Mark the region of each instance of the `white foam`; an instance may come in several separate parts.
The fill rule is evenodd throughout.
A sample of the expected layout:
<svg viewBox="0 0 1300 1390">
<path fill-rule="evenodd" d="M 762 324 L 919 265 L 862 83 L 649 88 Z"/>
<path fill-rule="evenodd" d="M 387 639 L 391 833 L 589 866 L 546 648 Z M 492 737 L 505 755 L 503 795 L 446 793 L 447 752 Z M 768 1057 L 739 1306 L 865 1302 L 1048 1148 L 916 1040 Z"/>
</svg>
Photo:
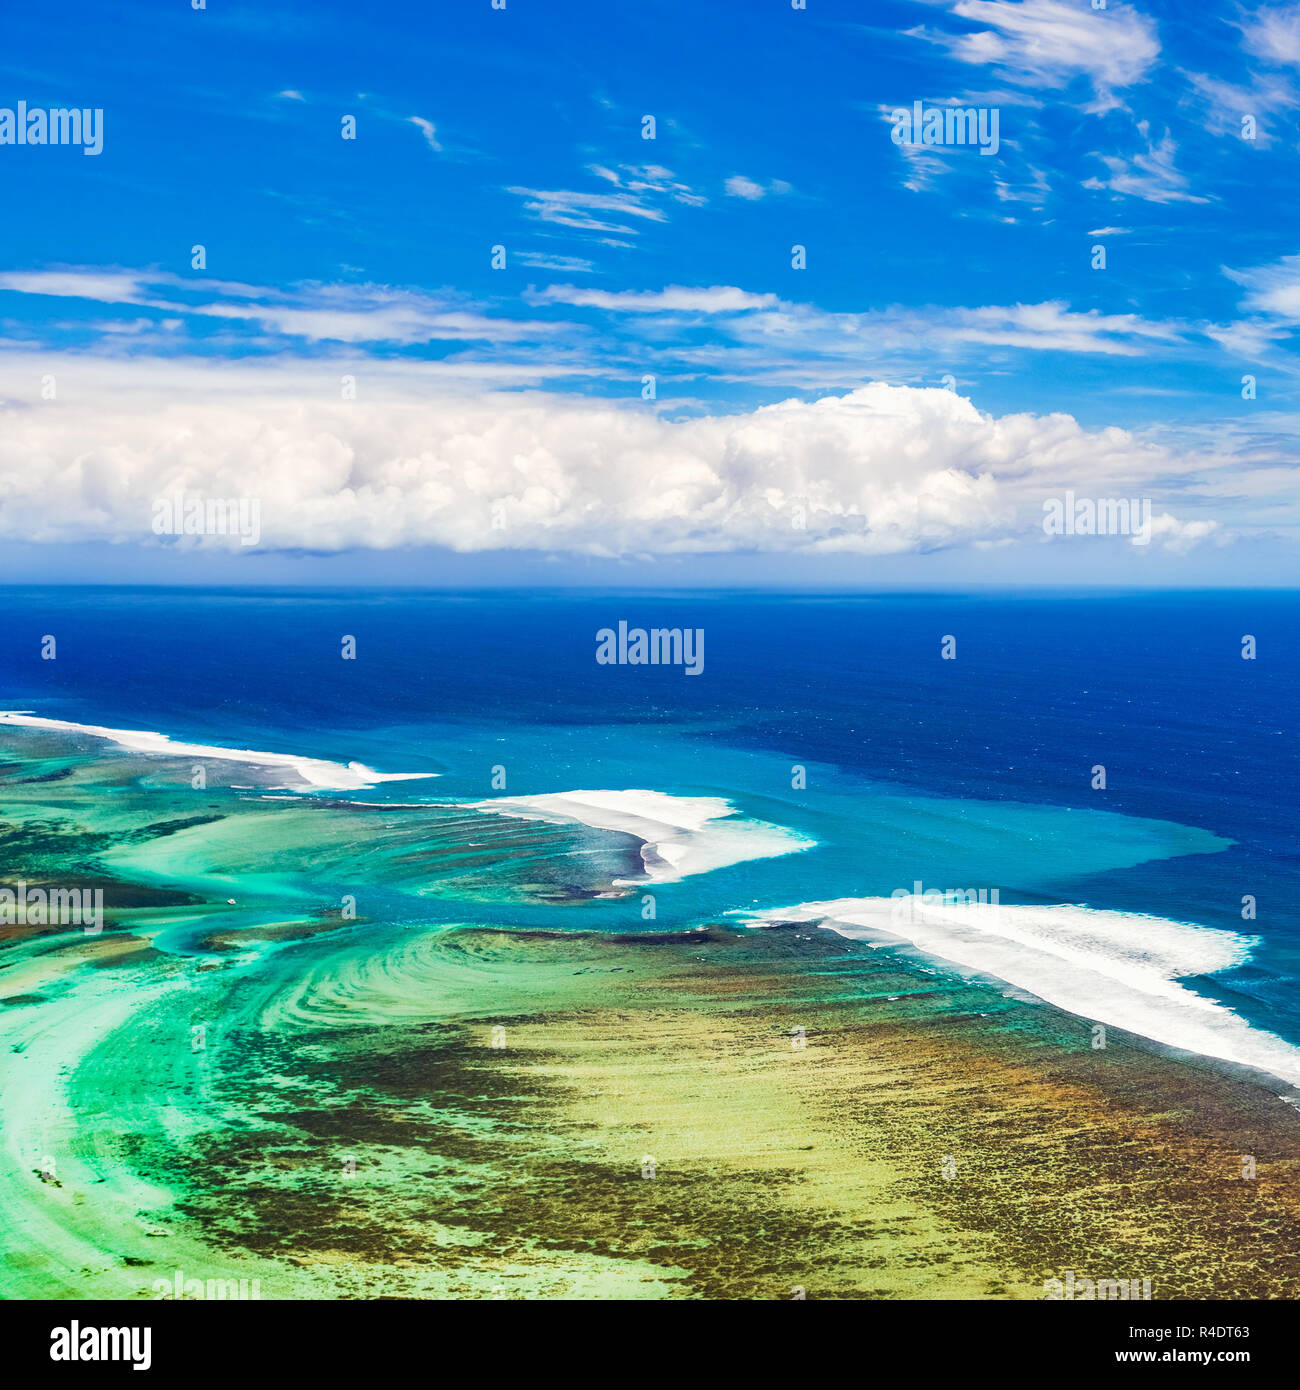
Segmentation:
<svg viewBox="0 0 1300 1390">
<path fill-rule="evenodd" d="M 164 734 L 150 731 L 125 730 L 44 718 L 27 712 L 0 712 L 0 723 L 103 738 L 134 751 L 168 756 L 228 761 L 259 766 L 289 768 L 309 785 L 330 789 L 358 790 L 389 781 L 420 779 L 440 775 L 435 773 L 380 773 L 359 762 L 344 764 L 303 756 L 224 747 L 177 741 Z"/>
<path fill-rule="evenodd" d="M 739 816 L 735 807 L 724 798 L 674 795 L 645 789 L 582 790 L 532 796 L 500 798 L 474 803 L 475 809 L 513 817 L 559 823 L 580 823 L 593 828 L 627 833 L 644 841 L 642 857 L 647 879 L 664 883 L 752 859 L 778 856 L 811 848 L 816 843 L 787 828 Z"/>
<path fill-rule="evenodd" d="M 926 954 L 997 977 L 1067 1011 L 1174 1047 L 1265 1071 L 1300 1086 L 1300 1049 L 1280 1037 L 1254 1028 L 1225 1005 L 1190 990 L 1178 980 L 1229 970 L 1245 962 L 1258 939 L 1233 932 L 1126 912 L 1095 910 L 1076 905 L 1012 906 L 994 903 L 940 903 L 912 894 L 897 898 L 842 899 L 741 915 L 752 921 L 816 921 L 845 937 L 880 942 L 908 940 Z"/>
</svg>

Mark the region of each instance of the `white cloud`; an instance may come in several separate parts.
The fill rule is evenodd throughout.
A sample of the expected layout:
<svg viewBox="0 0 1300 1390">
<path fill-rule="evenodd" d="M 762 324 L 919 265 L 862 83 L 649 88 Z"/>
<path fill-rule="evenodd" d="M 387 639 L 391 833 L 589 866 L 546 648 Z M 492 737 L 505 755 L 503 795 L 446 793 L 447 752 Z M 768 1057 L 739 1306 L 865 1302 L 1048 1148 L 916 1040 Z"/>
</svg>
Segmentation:
<svg viewBox="0 0 1300 1390">
<path fill-rule="evenodd" d="M 1123 356 L 1141 356 L 1153 342 L 1177 342 L 1180 330 L 1174 325 L 1145 320 L 1134 314 L 1104 315 L 1098 311 L 1074 312 L 1063 301 L 1046 301 L 1038 304 L 1005 306 L 893 308 L 858 313 L 829 313 L 810 306 L 783 304 L 776 310 L 759 312 L 734 321 L 732 331 L 742 341 L 783 348 L 787 353 L 809 353 L 825 358 L 845 357 L 860 361 L 866 344 L 877 355 L 886 352 L 946 352 L 976 345 Z"/>
<path fill-rule="evenodd" d="M 1277 365 L 1277 344 L 1287 336 L 1286 331 L 1274 324 L 1261 320 L 1245 320 L 1226 324 L 1206 324 L 1201 327 L 1205 335 L 1235 357 L 1258 362 L 1268 359 Z"/>
<path fill-rule="evenodd" d="M 151 278 L 144 272 L 71 268 L 26 272 L 8 272 L 0 274 L 0 288 L 26 294 L 79 298 L 108 303 L 138 304 L 144 302 L 145 287 Z"/>
<path fill-rule="evenodd" d="M 1283 6 L 1264 8 L 1245 17 L 1242 23 L 1244 48 L 1251 54 L 1276 64 L 1300 66 L 1300 3 Z"/>
<path fill-rule="evenodd" d="M 590 172 L 622 189 L 638 195 L 659 195 L 690 206 L 702 206 L 707 199 L 676 178 L 670 170 L 658 165 L 645 165 L 641 166 L 621 165 L 616 169 L 591 164 Z"/>
<path fill-rule="evenodd" d="M 1025 172 L 1020 178 L 1005 178 L 994 172 L 995 194 L 1001 202 L 1024 202 L 1040 209 L 1051 191 L 1046 172 L 1027 164 Z"/>
<path fill-rule="evenodd" d="M 600 231 L 630 235 L 635 231 L 624 220 L 630 217 L 659 222 L 667 221 L 666 213 L 659 208 L 650 206 L 630 195 L 594 193 L 566 190 L 542 190 L 513 185 L 507 191 L 525 200 L 524 209 L 541 220 L 581 230 Z M 605 214 L 615 214 L 616 221 Z"/>
<path fill-rule="evenodd" d="M 443 147 L 436 138 L 436 127 L 430 120 L 417 116 L 412 116 L 408 118 L 409 123 L 415 125 L 421 132 L 430 149 L 436 152 L 441 152 Z"/>
<path fill-rule="evenodd" d="M 455 302 L 416 291 L 369 285 L 310 285 L 286 291 L 152 271 L 101 271 L 73 269 L 0 274 L 0 289 L 24 294 L 79 298 L 108 304 L 141 306 L 167 313 L 257 324 L 270 333 L 316 342 L 416 344 L 440 341 L 510 341 L 553 336 L 562 326 L 551 323 L 526 322 L 488 316 Z M 195 297 L 178 301 L 177 295 Z"/>
<path fill-rule="evenodd" d="M 1300 322 L 1300 255 L 1292 255 L 1274 263 L 1245 270 L 1235 270 L 1224 266 L 1224 274 L 1248 291 L 1243 301 L 1246 308 L 1290 323 Z"/>
<path fill-rule="evenodd" d="M 156 544 L 150 528 L 154 498 L 176 494 L 260 499 L 264 547 L 320 550 L 433 545 L 464 551 L 508 548 L 606 556 L 698 554 L 725 551 L 894 553 L 1009 539 L 1041 543 L 1042 500 L 1072 487 L 1079 495 L 1134 496 L 1179 468 L 1169 451 L 1118 429 L 1086 430 L 1068 415 L 993 417 L 950 391 L 874 385 L 813 401 L 788 400 L 741 414 L 671 422 L 641 406 L 541 395 L 430 396 L 416 371 L 369 367 L 358 400 L 341 402 L 327 388 L 332 378 L 299 363 L 228 364 L 112 363 L 66 358 L 0 362 L 6 380 L 38 382 L 42 370 L 56 370 L 61 389 L 57 406 L 30 396 L 5 407 L 0 435 L 0 537 L 31 541 L 110 540 Z M 1181 545 L 1192 535 L 1183 523 L 1162 524 Z"/>
<path fill-rule="evenodd" d="M 1180 334 L 1173 325 L 1145 320 L 1134 314 L 1103 314 L 1096 310 L 1072 311 L 1063 301 L 1048 301 L 1039 304 L 952 310 L 942 327 L 954 340 L 1068 351 L 1132 355 L 1142 352 L 1142 341 L 1174 341 Z"/>
<path fill-rule="evenodd" d="M 700 206 L 708 200 L 675 177 L 670 170 L 658 165 L 608 167 L 590 164 L 588 172 L 619 191 L 612 193 L 597 193 L 578 190 L 543 190 L 520 186 L 509 187 L 506 191 L 525 199 L 525 211 L 541 220 L 582 231 L 610 233 L 617 237 L 634 236 L 639 228 L 632 219 L 660 223 L 667 221 L 666 205 L 674 203 L 687 206 Z M 627 246 L 627 242 L 615 239 L 610 245 Z"/>
<path fill-rule="evenodd" d="M 946 158 L 943 151 L 951 151 L 956 147 L 940 146 L 927 147 L 902 144 L 896 147 L 904 162 L 906 176 L 903 180 L 903 187 L 912 192 L 918 193 L 926 191 L 933 187 L 939 175 L 954 167 L 954 161 L 950 153 Z"/>
<path fill-rule="evenodd" d="M 516 254 L 516 259 L 521 263 L 531 268 L 544 269 L 567 273 L 591 273 L 594 269 L 594 262 L 584 258 L 541 252 L 524 251 Z"/>
<path fill-rule="evenodd" d="M 1021 140 L 1002 135 L 998 149 L 999 159 L 992 161 L 971 157 L 970 146 L 951 143 L 928 145 L 903 142 L 892 145 L 903 162 L 903 188 L 920 194 L 938 187 L 940 175 L 947 175 L 955 200 L 962 204 L 961 216 L 978 215 L 986 203 L 985 190 L 990 180 L 999 204 L 1024 203 L 1039 209 L 1052 191 L 1047 173 L 1024 154 Z M 928 104 L 931 109 L 945 107 L 1000 107 L 1032 99 L 997 91 L 993 93 L 970 93 L 944 102 L 933 98 Z M 878 104 L 872 108 L 880 120 L 893 128 L 898 106 Z M 1004 214 L 1002 221 L 1017 220 Z"/>
<path fill-rule="evenodd" d="M 1215 537 L 1220 531 L 1220 523 L 1215 519 L 1181 520 L 1166 512 L 1151 517 L 1151 538 L 1161 543 L 1174 554 L 1185 554 L 1202 541 Z"/>
<path fill-rule="evenodd" d="M 478 313 L 449 309 L 437 301 L 416 295 L 388 296 L 381 291 L 369 296 L 362 295 L 331 306 L 205 304 L 192 306 L 170 305 L 207 317 L 253 322 L 274 333 L 311 342 L 419 344 L 437 341 L 483 340 L 498 341 L 540 337 L 556 331 L 556 325 L 491 318 Z"/>
<path fill-rule="evenodd" d="M 1168 131 L 1159 141 L 1152 140 L 1148 121 L 1139 121 L 1136 128 L 1147 149 L 1128 159 L 1113 155 L 1095 154 L 1108 169 L 1109 177 L 1104 180 L 1095 177 L 1084 181 L 1083 187 L 1094 189 L 1108 189 L 1120 195 L 1135 196 L 1156 203 L 1184 202 L 1205 203 L 1209 199 L 1188 193 L 1188 180 L 1174 165 L 1177 147 Z"/>
<path fill-rule="evenodd" d="M 996 71 L 1003 79 L 1022 85 L 1058 89 L 1082 75 L 1091 81 L 1096 97 L 1089 109 L 1102 112 L 1120 104 L 1113 92 L 1143 80 L 1161 52 L 1153 20 L 1116 0 L 1102 10 L 1057 0 L 956 0 L 951 11 L 961 18 L 988 27 L 960 35 L 924 35 L 945 45 L 960 61 Z"/>
<path fill-rule="evenodd" d="M 762 185 L 743 176 L 737 175 L 727 178 L 724 185 L 727 194 L 733 196 L 752 201 L 762 199 L 765 191 Z"/>
<path fill-rule="evenodd" d="M 775 294 L 755 294 L 730 286 L 696 287 L 669 286 L 661 291 L 627 291 L 613 292 L 556 284 L 541 291 L 530 291 L 525 294 L 526 301 L 537 305 L 554 303 L 631 313 L 688 312 L 719 313 L 778 307 L 780 302 Z"/>
<path fill-rule="evenodd" d="M 1264 148 L 1272 141 L 1274 123 L 1267 118 L 1286 112 L 1300 104 L 1300 99 L 1284 76 L 1249 74 L 1249 85 L 1244 86 L 1220 80 L 1205 74 L 1187 73 L 1188 78 L 1204 129 L 1211 134 L 1242 138 L 1243 117 L 1250 116 L 1256 121 L 1251 143 Z"/>
<path fill-rule="evenodd" d="M 523 301 L 538 308 L 570 306 L 609 314 L 598 345 L 590 324 L 551 318 L 521 320 L 460 297 L 375 285 L 308 285 L 279 290 L 159 272 L 70 270 L 0 273 L 0 291 L 87 299 L 116 307 L 123 323 L 115 328 L 103 319 L 40 326 L 47 341 L 61 341 L 64 332 L 116 341 L 107 351 L 183 352 L 201 337 L 207 350 L 224 347 L 262 353 L 310 346 L 331 355 L 345 344 L 410 347 L 451 343 L 493 345 L 498 366 L 518 376 L 528 355 L 536 368 L 578 376 L 639 380 L 650 348 L 665 382 L 707 377 L 715 384 L 744 380 L 782 389 L 852 387 L 881 374 L 915 379 L 917 364 L 938 357 L 953 371 L 990 348 L 1139 357 L 1157 345 L 1192 350 L 1194 329 L 1180 323 L 1146 321 L 1138 315 L 1075 311 L 1064 301 L 1009 305 L 888 307 L 860 312 L 833 312 L 735 286 L 684 286 L 616 291 L 561 284 L 524 290 Z M 590 262 L 532 254 L 519 260 L 573 272 L 591 269 Z M 167 333 L 150 339 L 140 311 L 155 312 Z M 692 317 L 709 315 L 708 340 L 689 332 Z M 504 354 L 509 344 L 519 344 L 519 359 L 511 364 Z M 542 380 L 538 371 L 522 371 L 522 380 Z M 1200 330 L 1214 342 L 1222 329 Z M 37 321 L 25 305 L 18 317 Z M 214 335 L 214 323 L 229 325 Z"/>
<path fill-rule="evenodd" d="M 736 197 L 749 201 L 757 201 L 769 195 L 783 195 L 791 192 L 791 185 L 783 180 L 773 180 L 765 184 L 741 175 L 733 175 L 724 181 L 724 190 L 728 196 Z"/>
</svg>

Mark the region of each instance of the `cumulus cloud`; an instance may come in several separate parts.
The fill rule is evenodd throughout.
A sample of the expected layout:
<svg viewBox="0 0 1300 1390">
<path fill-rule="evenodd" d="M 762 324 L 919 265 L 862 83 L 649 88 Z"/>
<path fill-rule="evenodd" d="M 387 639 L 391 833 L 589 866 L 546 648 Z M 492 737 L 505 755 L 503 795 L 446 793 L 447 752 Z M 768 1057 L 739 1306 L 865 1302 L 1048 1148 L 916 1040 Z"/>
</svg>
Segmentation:
<svg viewBox="0 0 1300 1390">
<path fill-rule="evenodd" d="M 1152 517 L 1150 532 L 1152 539 L 1162 543 L 1165 548 L 1176 554 L 1184 554 L 1200 543 L 1215 536 L 1220 530 L 1220 523 L 1215 519 L 1181 520 L 1166 512 Z"/>
<path fill-rule="evenodd" d="M 1068 488 L 1098 496 L 1130 496 L 1181 470 L 1168 450 L 1118 429 L 1086 430 L 1067 414 L 991 416 L 951 391 L 872 384 L 844 395 L 782 402 L 739 414 L 671 421 L 643 407 L 544 395 L 428 396 L 416 371 L 369 369 L 359 400 L 337 400 L 337 381 L 297 363 L 239 365 L 124 364 L 65 359 L 58 363 L 3 364 L 7 380 L 32 380 L 32 396 L 6 404 L 0 444 L 0 536 L 31 541 L 108 540 L 160 544 L 149 528 L 158 497 L 258 498 L 264 548 L 326 550 L 432 545 L 463 551 L 513 549 L 604 556 L 703 554 L 728 551 L 893 553 L 1018 539 L 1041 542 L 1042 499 Z M 37 400 L 38 365 L 58 374 L 59 401 Z M 1169 535 L 1185 545 L 1191 533 L 1178 522 Z M 193 544 L 226 545 L 223 538 L 195 538 Z"/>
</svg>

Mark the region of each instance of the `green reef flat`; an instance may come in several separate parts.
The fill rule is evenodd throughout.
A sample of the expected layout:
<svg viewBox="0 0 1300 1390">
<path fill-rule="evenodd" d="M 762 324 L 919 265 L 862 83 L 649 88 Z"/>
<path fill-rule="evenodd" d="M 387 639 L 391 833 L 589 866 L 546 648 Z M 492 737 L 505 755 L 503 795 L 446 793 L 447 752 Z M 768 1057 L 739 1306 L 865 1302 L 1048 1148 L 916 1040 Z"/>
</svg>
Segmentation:
<svg viewBox="0 0 1300 1390">
<path fill-rule="evenodd" d="M 1165 1051 L 1113 1029 L 1105 1051 L 1092 1048 L 1088 1023 L 996 985 L 798 923 L 747 930 L 724 918 L 676 930 L 577 930 L 582 904 L 622 894 L 640 859 L 633 837 L 438 807 L 284 795 L 264 773 L 213 764 L 204 790 L 190 787 L 190 763 L 108 749 L 98 739 L 0 730 L 0 881 L 102 888 L 103 931 L 0 926 L 0 1154 L 7 1192 L 0 1210 L 0 1292 L 7 1298 L 151 1299 L 180 1280 L 254 1280 L 265 1298 L 1040 1298 L 1050 1277 L 1151 1279 L 1155 1298 L 1295 1297 L 1300 1290 L 1300 1117 L 1261 1076 Z"/>
</svg>

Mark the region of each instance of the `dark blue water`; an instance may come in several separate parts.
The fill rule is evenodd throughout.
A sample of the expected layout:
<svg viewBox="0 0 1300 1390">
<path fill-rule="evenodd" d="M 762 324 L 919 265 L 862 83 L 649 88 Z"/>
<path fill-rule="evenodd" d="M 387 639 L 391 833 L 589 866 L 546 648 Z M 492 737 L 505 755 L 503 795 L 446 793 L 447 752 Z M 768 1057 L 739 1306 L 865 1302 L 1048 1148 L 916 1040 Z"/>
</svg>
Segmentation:
<svg viewBox="0 0 1300 1390">
<path fill-rule="evenodd" d="M 383 770 L 440 770 L 439 795 L 488 797 L 490 768 L 507 765 L 513 794 L 623 785 L 729 795 L 749 813 L 814 836 L 819 851 L 724 870 L 667 893 L 667 911 L 686 917 L 769 900 L 802 901 L 889 890 L 945 868 L 970 875 L 972 841 L 955 837 L 950 853 L 927 832 L 867 833 L 858 790 L 1042 808 L 1044 830 L 988 849 L 986 878 L 1024 901 L 1073 901 L 1258 934 L 1252 961 L 1229 980 L 1232 1007 L 1299 1041 L 1300 867 L 1296 809 L 1300 599 L 1281 591 L 1042 597 L 614 594 L 363 594 L 11 589 L 2 592 L 0 704 L 78 722 L 159 730 L 184 739 L 364 761 Z M 1086 819 L 1072 838 L 1059 808 L 1176 822 L 1233 842 L 1229 848 L 1098 870 L 1080 842 L 1094 832 Z M 704 672 L 695 678 L 674 667 L 597 665 L 596 631 L 619 624 L 704 629 Z M 807 790 L 792 790 L 789 769 L 811 768 Z M 340 659 L 343 636 L 356 638 L 357 660 Z M 56 637 L 57 659 L 40 659 L 44 636 Z M 1243 896 L 1256 898 L 1258 918 L 1242 920 Z M 1094 765 L 1106 767 L 1106 790 L 1091 788 Z M 956 660 L 940 659 L 944 637 L 956 638 Z M 1256 638 L 1257 658 L 1242 660 L 1244 635 Z"/>
</svg>

